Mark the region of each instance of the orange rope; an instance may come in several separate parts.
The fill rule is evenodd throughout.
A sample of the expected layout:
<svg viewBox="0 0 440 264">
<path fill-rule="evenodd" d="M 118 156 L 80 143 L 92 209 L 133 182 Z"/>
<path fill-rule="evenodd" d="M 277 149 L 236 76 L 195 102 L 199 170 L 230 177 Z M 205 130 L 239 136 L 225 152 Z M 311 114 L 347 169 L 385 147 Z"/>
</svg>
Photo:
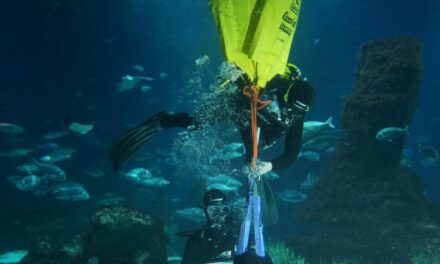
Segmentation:
<svg viewBox="0 0 440 264">
<path fill-rule="evenodd" d="M 271 103 L 271 100 L 263 101 L 258 98 L 259 94 L 259 87 L 255 85 L 249 85 L 244 87 L 243 91 L 243 95 L 249 97 L 251 102 L 251 120 L 252 142 L 253 146 L 252 161 L 251 165 L 254 172 L 256 169 L 256 164 L 258 156 L 258 146 L 257 123 L 257 111 L 265 107 Z"/>
</svg>

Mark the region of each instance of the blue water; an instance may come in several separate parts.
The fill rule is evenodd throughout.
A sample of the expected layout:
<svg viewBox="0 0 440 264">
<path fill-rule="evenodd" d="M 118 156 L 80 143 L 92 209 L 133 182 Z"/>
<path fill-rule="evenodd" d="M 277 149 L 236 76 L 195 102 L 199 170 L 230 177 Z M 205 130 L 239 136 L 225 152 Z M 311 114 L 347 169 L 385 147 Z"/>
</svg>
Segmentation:
<svg viewBox="0 0 440 264">
<path fill-rule="evenodd" d="M 80 136 L 71 134 L 55 142 L 78 150 L 71 159 L 60 164 L 71 180 L 83 183 L 92 196 L 90 201 L 75 203 L 62 201 L 18 191 L 5 177 L 16 174 L 15 167 L 29 158 L 0 159 L 1 174 L 0 179 L 0 251 L 27 247 L 28 241 L 45 232 L 50 232 L 56 241 L 63 241 L 86 225 L 84 220 L 95 211 L 94 198 L 110 192 L 123 197 L 130 195 L 136 187 L 121 180 L 118 174 L 112 171 L 107 155 L 109 147 L 122 132 L 160 110 L 193 111 L 193 104 L 177 100 L 185 93 L 185 86 L 196 70 L 194 60 L 206 54 L 212 59 L 208 71 L 215 72 L 223 59 L 220 44 L 207 1 L 198 0 L 170 1 L 135 0 L 131 1 L 110 0 L 106 1 L 4 0 L 0 2 L 0 122 L 20 124 L 27 132 L 16 136 L 0 135 L 0 150 L 22 147 L 34 147 L 44 141 L 43 134 L 64 129 L 64 118 L 69 117 L 84 123 L 95 122 L 95 128 L 91 134 L 99 143 L 94 145 Z M 303 2 L 300 19 L 289 59 L 299 66 L 315 89 L 317 96 L 315 105 L 307 116 L 307 120 L 324 120 L 333 115 L 338 128 L 341 110 L 342 96 L 350 93 L 353 87 L 360 44 L 378 38 L 396 36 L 413 36 L 422 43 L 423 79 L 420 90 L 418 111 L 409 127 L 408 147 L 414 154 L 414 160 L 421 159 L 415 138 L 422 135 L 431 137 L 429 144 L 440 148 L 440 122 L 431 122 L 440 117 L 440 77 L 438 73 L 440 66 L 440 35 L 438 31 L 440 24 L 440 2 L 435 0 L 410 1 L 400 0 L 381 1 L 317 0 Z M 144 69 L 143 75 L 156 78 L 147 94 L 136 89 L 115 95 L 114 90 L 121 77 L 133 73 L 132 65 L 141 65 Z M 189 187 L 191 178 L 178 185 L 172 167 L 164 166 L 161 174 L 173 182 L 166 192 L 159 192 L 164 198 L 177 197 L 186 199 L 186 206 L 199 206 L 200 194 L 194 195 Z M 428 197 L 440 200 L 440 167 L 426 168 L 416 165 L 415 169 L 421 177 Z M 145 213 L 159 212 L 157 216 L 169 224 L 176 206 L 163 207 L 157 204 L 139 201 L 133 206 Z M 299 162 L 292 168 L 281 172 L 287 183 L 296 189 L 312 165 Z M 78 220 L 73 228 L 49 231 L 31 228 L 48 224 L 60 218 Z M 147 148 L 169 148 L 177 130 L 170 130 L 160 134 Z M 84 169 L 97 166 L 105 173 L 104 177 L 94 179 L 84 173 Z M 282 213 L 281 225 L 291 216 Z M 319 172 L 324 167 L 314 164 L 314 171 Z M 158 77 L 161 72 L 168 73 L 166 79 Z M 288 210 L 293 208 L 283 204 L 282 208 Z M 274 188 L 279 188 L 281 184 L 274 184 Z"/>
</svg>

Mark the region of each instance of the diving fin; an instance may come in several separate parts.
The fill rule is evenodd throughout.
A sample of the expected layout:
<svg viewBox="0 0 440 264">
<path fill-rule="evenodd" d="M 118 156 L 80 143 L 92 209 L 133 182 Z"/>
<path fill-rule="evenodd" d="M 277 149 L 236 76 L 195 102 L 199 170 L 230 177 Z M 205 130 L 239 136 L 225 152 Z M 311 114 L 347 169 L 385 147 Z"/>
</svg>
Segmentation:
<svg viewBox="0 0 440 264">
<path fill-rule="evenodd" d="M 114 170 L 118 171 L 121 167 L 124 162 L 126 161 L 136 152 L 157 132 L 162 129 L 160 124 L 161 118 L 166 112 L 161 112 L 156 114 L 138 126 L 129 130 L 122 135 L 111 148 L 110 153 L 110 159 L 112 163 Z"/>
<path fill-rule="evenodd" d="M 263 217 L 263 224 L 266 225 L 271 225 L 275 224 L 279 221 L 279 217 L 277 203 L 274 195 L 269 184 L 268 183 L 265 177 L 261 177 L 263 178 L 258 182 L 258 193 L 260 194 L 261 198 L 261 209 Z"/>
</svg>

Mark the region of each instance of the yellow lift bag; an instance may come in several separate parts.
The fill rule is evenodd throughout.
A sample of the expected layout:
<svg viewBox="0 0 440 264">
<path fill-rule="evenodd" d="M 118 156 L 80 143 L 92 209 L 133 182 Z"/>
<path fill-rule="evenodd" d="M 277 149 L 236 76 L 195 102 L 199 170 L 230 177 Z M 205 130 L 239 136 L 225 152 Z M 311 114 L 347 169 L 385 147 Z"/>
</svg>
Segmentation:
<svg viewBox="0 0 440 264">
<path fill-rule="evenodd" d="M 210 0 L 211 8 L 215 22 L 220 34 L 224 51 L 227 61 L 233 63 L 246 73 L 257 86 L 264 88 L 267 82 L 277 74 L 284 73 L 296 27 L 301 4 L 301 0 Z"/>
</svg>

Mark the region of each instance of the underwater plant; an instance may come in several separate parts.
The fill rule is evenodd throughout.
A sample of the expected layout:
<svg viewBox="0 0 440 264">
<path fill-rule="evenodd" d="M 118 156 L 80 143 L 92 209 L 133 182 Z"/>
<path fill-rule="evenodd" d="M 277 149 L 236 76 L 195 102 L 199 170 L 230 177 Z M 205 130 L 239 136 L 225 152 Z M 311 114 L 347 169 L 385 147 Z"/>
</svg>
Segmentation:
<svg viewBox="0 0 440 264">
<path fill-rule="evenodd" d="M 272 260 L 274 264 L 305 264 L 305 259 L 301 257 L 296 255 L 292 250 L 283 243 L 281 242 L 277 242 L 273 243 L 269 243 L 267 250 L 272 259 Z"/>
</svg>

